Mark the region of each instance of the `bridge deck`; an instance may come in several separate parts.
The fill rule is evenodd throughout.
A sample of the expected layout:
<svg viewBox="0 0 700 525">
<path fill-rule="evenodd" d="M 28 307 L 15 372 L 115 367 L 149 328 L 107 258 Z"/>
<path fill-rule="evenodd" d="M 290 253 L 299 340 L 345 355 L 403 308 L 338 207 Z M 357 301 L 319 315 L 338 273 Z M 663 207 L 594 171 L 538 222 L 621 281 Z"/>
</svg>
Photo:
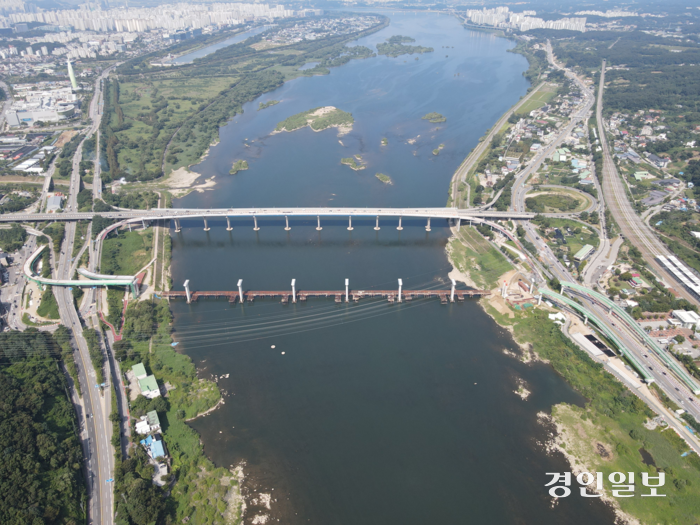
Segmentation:
<svg viewBox="0 0 700 525">
<path fill-rule="evenodd" d="M 334 297 L 338 303 L 345 299 L 345 290 L 301 290 L 296 293 L 297 300 L 304 301 L 308 298 Z M 348 294 L 352 300 L 357 301 L 362 298 L 386 298 L 390 301 L 396 300 L 399 291 L 395 290 L 362 290 L 352 291 Z M 190 300 L 194 302 L 201 298 L 226 298 L 232 303 L 239 300 L 239 291 L 196 291 L 190 293 Z M 288 290 L 280 291 L 259 291 L 253 290 L 244 292 L 243 300 L 251 301 L 257 298 L 279 298 L 284 302 L 291 300 L 292 293 Z M 451 296 L 451 290 L 402 290 L 402 299 L 409 300 L 416 298 L 434 297 L 447 298 Z M 455 296 L 458 300 L 462 300 L 466 297 L 478 297 L 490 295 L 491 291 L 473 289 L 471 290 L 455 290 Z M 186 299 L 187 295 L 185 291 L 167 291 L 160 293 L 162 297 L 171 299 L 182 298 Z"/>
</svg>

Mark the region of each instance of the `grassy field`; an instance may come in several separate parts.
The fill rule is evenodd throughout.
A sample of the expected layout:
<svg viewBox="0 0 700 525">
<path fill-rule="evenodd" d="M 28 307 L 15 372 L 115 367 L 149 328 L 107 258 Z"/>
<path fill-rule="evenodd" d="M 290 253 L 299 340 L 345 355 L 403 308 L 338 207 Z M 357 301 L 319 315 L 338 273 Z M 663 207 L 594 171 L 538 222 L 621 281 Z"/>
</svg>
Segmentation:
<svg viewBox="0 0 700 525">
<path fill-rule="evenodd" d="M 540 213 L 559 212 L 579 212 L 585 210 L 591 203 L 590 199 L 572 190 L 547 188 L 539 192 L 532 192 L 526 196 L 526 202 L 527 210 Z"/>
<path fill-rule="evenodd" d="M 46 319 L 59 319 L 60 316 L 56 299 L 50 286 L 42 295 L 41 301 L 39 306 L 37 309 L 37 314 Z"/>
<path fill-rule="evenodd" d="M 149 82 L 119 82 L 119 106 L 123 114 L 123 120 L 130 128 L 115 133 L 120 142 L 127 146 L 119 150 L 118 159 L 120 167 L 131 173 L 136 173 L 140 167 L 141 157 L 139 148 L 141 144 L 150 140 L 154 132 L 151 122 L 150 112 L 163 96 L 167 102 L 166 117 L 168 121 L 179 122 L 197 111 L 201 105 L 205 104 L 236 81 L 237 77 L 186 78 L 174 80 L 156 80 Z M 166 173 L 175 166 L 193 163 L 198 160 L 196 142 L 187 140 L 183 144 L 179 144 L 181 151 L 174 153 L 174 157 L 166 158 Z M 160 147 L 146 165 L 146 169 L 153 170 L 159 169 L 163 151 L 169 139 L 177 130 L 164 128 L 158 132 L 158 139 L 156 143 Z M 117 115 L 113 112 L 110 123 L 115 126 L 119 124 Z"/>
<path fill-rule="evenodd" d="M 137 231 L 121 233 L 117 236 L 106 239 L 103 244 L 102 255 L 102 264 L 101 269 L 103 273 L 114 275 L 133 275 L 145 265 L 152 257 L 153 232 L 151 228 L 145 231 Z"/>
<path fill-rule="evenodd" d="M 473 227 L 462 227 L 456 238 L 451 240 L 449 246 L 452 260 L 459 271 L 470 275 L 476 285 L 482 288 L 490 289 L 496 285 L 499 277 L 511 269 L 511 266 L 502 254 L 477 232 Z"/>
<path fill-rule="evenodd" d="M 540 108 L 552 100 L 556 94 L 557 88 L 549 85 L 545 84 L 535 93 L 531 96 L 529 100 L 522 105 L 516 112 L 517 115 L 527 115 L 532 111 Z"/>
</svg>

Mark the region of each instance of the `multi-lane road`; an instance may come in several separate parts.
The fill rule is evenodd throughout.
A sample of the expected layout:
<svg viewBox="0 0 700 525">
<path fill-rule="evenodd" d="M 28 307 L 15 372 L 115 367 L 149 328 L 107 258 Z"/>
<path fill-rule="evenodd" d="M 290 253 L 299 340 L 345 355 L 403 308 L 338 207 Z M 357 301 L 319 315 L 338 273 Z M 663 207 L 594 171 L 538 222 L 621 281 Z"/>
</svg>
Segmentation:
<svg viewBox="0 0 700 525">
<path fill-rule="evenodd" d="M 86 453 L 89 503 L 88 516 L 91 523 L 109 525 L 113 523 L 113 499 L 112 484 L 107 481 L 113 478 L 114 452 L 111 442 L 112 425 L 109 419 L 111 408 L 111 396 L 109 385 L 104 390 L 96 384 L 96 374 L 90 359 L 88 346 L 84 337 L 80 317 L 76 309 L 70 289 L 65 287 L 53 287 L 57 301 L 62 322 L 71 330 L 77 350 L 76 360 L 79 365 L 85 413 L 81 422 L 87 436 Z M 83 140 L 78 147 L 73 158 L 69 195 L 66 204 L 66 211 L 77 210 L 77 196 L 80 189 L 80 173 L 79 168 L 84 140 L 97 130 L 100 123 L 97 112 L 101 95 L 101 79 L 108 74 L 110 70 L 106 70 L 101 77 L 96 80 L 93 99 L 90 105 L 89 112 L 92 122 Z M 55 254 L 58 258 L 57 275 L 58 279 L 71 279 L 73 270 L 71 257 L 75 242 L 76 222 L 67 222 L 65 230 L 65 235 L 60 254 Z M 108 364 L 106 378 L 110 377 Z"/>
</svg>

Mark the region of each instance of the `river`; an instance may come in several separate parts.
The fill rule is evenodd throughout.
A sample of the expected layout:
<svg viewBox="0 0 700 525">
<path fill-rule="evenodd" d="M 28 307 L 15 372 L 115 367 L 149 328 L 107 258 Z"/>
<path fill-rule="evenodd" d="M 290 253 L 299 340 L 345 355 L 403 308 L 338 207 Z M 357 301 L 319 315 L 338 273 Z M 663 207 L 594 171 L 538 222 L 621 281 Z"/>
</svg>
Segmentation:
<svg viewBox="0 0 700 525">
<path fill-rule="evenodd" d="M 172 302 L 178 348 L 190 355 L 204 377 L 228 375 L 218 381 L 225 394 L 225 405 L 191 424 L 200 434 L 207 454 L 218 466 L 245 464 L 247 495 L 271 494 L 271 510 L 249 501 L 248 524 L 259 514 L 287 524 L 562 523 L 613 523 L 612 513 L 598 501 L 573 495 L 553 506 L 544 485 L 550 478 L 546 473 L 568 470 L 564 458 L 548 456 L 541 446 L 548 434 L 536 416 L 560 402 L 582 404 L 584 400 L 544 363 L 523 363 L 503 350 L 518 351 L 513 339 L 473 301 L 443 307 L 437 299 L 398 304 L 374 301 L 336 305 L 332 299 L 285 306 L 271 300 L 232 306 L 224 301 Z M 464 30 L 454 18 L 432 13 L 392 13 L 390 26 L 357 42 L 371 47 L 395 34 L 412 36 L 418 45 L 433 46 L 434 53 L 352 61 L 326 76 L 296 79 L 244 106 L 244 112 L 220 130 L 221 141 L 195 170 L 218 181 L 214 191 L 192 194 L 176 202 L 177 207 L 279 206 L 444 206 L 451 175 L 485 131 L 527 90 L 525 58 L 507 51 L 514 44 L 491 34 Z M 236 220 L 230 233 L 222 222 L 210 222 L 211 231 L 204 232 L 199 221 L 183 222 L 183 232 L 173 235 L 173 279 L 177 290 L 187 278 L 194 290 L 235 290 L 239 278 L 245 289 L 287 290 L 294 278 L 298 289 L 342 289 L 347 277 L 352 289 L 393 288 L 402 277 L 405 289 L 445 287 L 450 266 L 444 252 L 450 229 L 437 220 L 428 234 L 423 221 L 404 220 L 402 232 L 388 219 L 374 232 L 373 221 L 353 221 L 353 232 L 344 220 L 322 221 L 323 231 L 315 231 L 315 221 L 292 221 L 289 233 L 280 220 L 260 220 L 261 231 L 253 232 L 252 221 Z M 334 129 L 316 133 L 308 129 L 271 135 L 278 121 L 301 111 L 329 104 L 354 114 L 353 132 L 340 138 Z M 358 153 L 368 168 L 356 173 L 338 161 Z M 231 177 L 227 172 L 236 159 L 247 159 L 250 169 Z M 444 124 L 431 124 L 420 117 L 434 110 L 448 118 Z M 514 393 L 522 379 L 532 393 L 525 401 Z M 375 176 L 378 171 L 390 175 L 394 185 L 383 185 Z M 257 112 L 258 103 L 275 99 L 281 103 Z M 445 146 L 437 157 L 431 153 L 440 143 Z"/>
</svg>

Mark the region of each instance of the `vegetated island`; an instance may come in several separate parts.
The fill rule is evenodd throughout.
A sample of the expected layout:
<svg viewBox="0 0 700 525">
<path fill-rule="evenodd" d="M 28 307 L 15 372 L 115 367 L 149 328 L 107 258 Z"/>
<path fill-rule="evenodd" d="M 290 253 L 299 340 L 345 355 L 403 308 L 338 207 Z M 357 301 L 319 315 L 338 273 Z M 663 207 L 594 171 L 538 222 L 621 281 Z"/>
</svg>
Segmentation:
<svg viewBox="0 0 700 525">
<path fill-rule="evenodd" d="M 259 103 L 258 111 L 262 110 L 280 103 L 280 101 L 276 100 L 272 100 L 264 103 Z"/>
<path fill-rule="evenodd" d="M 377 44 L 378 55 L 384 55 L 395 58 L 405 54 L 421 54 L 435 51 L 432 47 L 402 45 L 407 42 L 415 42 L 415 39 L 406 36 L 398 35 L 391 36 L 386 42 Z"/>
<path fill-rule="evenodd" d="M 437 148 L 432 151 L 433 155 L 437 156 L 442 149 L 444 148 L 444 144 L 440 144 Z"/>
<path fill-rule="evenodd" d="M 427 120 L 431 123 L 441 123 L 446 122 L 446 117 L 436 112 L 432 112 L 427 114 L 422 117 L 423 120 Z"/>
<path fill-rule="evenodd" d="M 273 134 L 285 131 L 289 132 L 310 126 L 313 131 L 318 132 L 333 127 L 338 128 L 338 136 L 343 136 L 351 131 L 354 120 L 351 114 L 338 109 L 333 106 L 325 106 L 316 108 L 296 114 L 277 124 L 276 128 Z"/>
<path fill-rule="evenodd" d="M 381 173 L 377 173 L 375 177 L 381 181 L 381 182 L 385 184 L 391 185 L 393 184 L 392 180 L 388 175 Z"/>
<path fill-rule="evenodd" d="M 356 159 L 361 161 L 361 157 L 356 155 L 356 158 L 351 157 L 347 158 L 341 158 L 341 164 L 349 166 L 352 169 L 356 171 L 363 170 L 367 167 L 360 162 L 359 164 Z"/>
<path fill-rule="evenodd" d="M 232 166 L 231 170 L 229 172 L 232 176 L 240 171 L 248 170 L 249 166 L 246 160 L 237 160 Z"/>
<path fill-rule="evenodd" d="M 383 146 L 387 146 L 388 144 L 388 139 L 386 138 L 382 138 L 381 141 L 381 145 Z"/>
</svg>

